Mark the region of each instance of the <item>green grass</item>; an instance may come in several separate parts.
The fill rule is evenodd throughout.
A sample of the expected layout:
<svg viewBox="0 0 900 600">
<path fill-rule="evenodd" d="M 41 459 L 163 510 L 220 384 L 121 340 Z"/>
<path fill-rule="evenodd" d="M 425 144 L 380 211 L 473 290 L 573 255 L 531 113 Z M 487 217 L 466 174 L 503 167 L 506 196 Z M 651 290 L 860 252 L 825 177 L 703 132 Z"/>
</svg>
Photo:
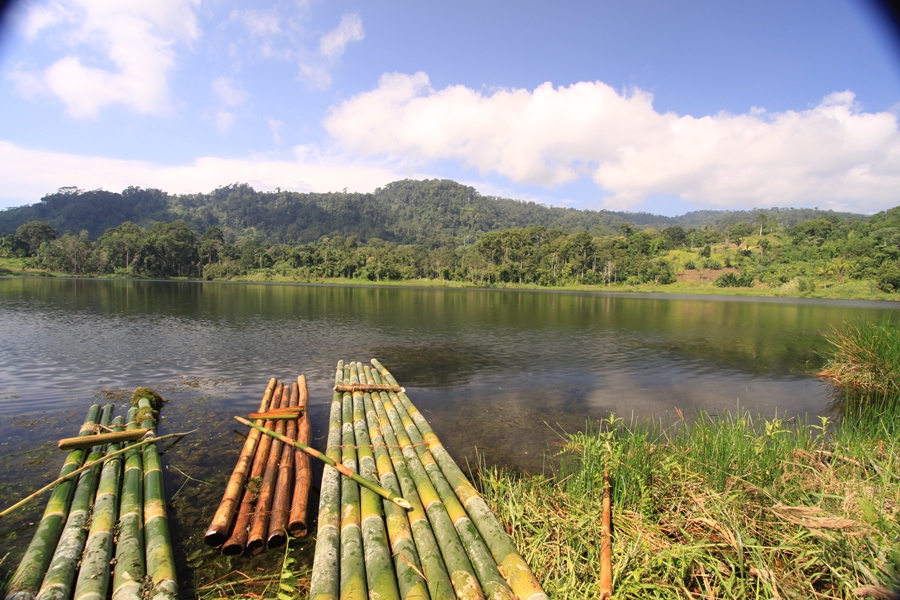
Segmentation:
<svg viewBox="0 0 900 600">
<path fill-rule="evenodd" d="M 824 336 L 830 345 L 825 365 L 818 375 L 828 380 L 844 391 L 854 394 L 870 395 L 900 394 L 900 326 L 885 319 L 882 323 L 862 322 L 855 324 L 845 324 L 843 330 L 836 330 Z"/>
<path fill-rule="evenodd" d="M 600 520 L 603 470 L 608 466 L 612 475 L 614 596 L 618 598 L 864 598 L 866 590 L 895 584 L 900 562 L 900 446 L 896 416 L 900 401 L 894 400 L 848 409 L 840 425 L 827 420 L 798 426 L 779 420 L 754 420 L 744 412 L 715 418 L 703 413 L 692 421 L 680 420 L 666 427 L 657 421 L 624 425 L 613 419 L 587 431 L 564 437 L 557 470 L 552 476 L 520 477 L 490 467 L 482 470 L 484 496 L 508 528 L 552 599 L 598 597 Z"/>
</svg>

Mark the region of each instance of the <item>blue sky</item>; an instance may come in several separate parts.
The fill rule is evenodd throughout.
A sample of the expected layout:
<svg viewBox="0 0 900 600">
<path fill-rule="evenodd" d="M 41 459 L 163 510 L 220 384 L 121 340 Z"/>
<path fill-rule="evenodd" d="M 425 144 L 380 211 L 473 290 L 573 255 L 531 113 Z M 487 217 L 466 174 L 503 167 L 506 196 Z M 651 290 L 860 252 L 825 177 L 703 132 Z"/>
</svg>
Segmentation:
<svg viewBox="0 0 900 600">
<path fill-rule="evenodd" d="M 450 178 L 486 194 L 579 208 L 643 211 L 672 215 L 700 209 L 747 209 L 772 206 L 809 207 L 871 213 L 900 205 L 900 46 L 872 6 L 860 0 L 759 0 L 747 2 L 645 0 L 540 2 L 434 2 L 289 0 L 242 2 L 219 0 L 22 0 L 7 11 L 0 33 L 0 208 L 32 203 L 62 186 L 119 191 L 130 185 L 159 188 L 172 193 L 208 192 L 222 185 L 243 181 L 260 190 L 368 192 L 397 179 Z"/>
</svg>

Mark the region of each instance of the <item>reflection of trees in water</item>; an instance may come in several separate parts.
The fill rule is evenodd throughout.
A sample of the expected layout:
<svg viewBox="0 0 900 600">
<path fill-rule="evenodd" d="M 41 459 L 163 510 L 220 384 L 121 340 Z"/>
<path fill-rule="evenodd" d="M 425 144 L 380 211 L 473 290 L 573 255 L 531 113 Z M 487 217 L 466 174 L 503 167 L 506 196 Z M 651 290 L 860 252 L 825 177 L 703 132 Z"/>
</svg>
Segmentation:
<svg viewBox="0 0 900 600">
<path fill-rule="evenodd" d="M 477 347 L 444 342 L 436 344 L 388 345 L 376 346 L 372 348 L 373 357 L 385 365 L 403 386 L 442 387 L 471 383 L 479 371 L 498 367 L 501 362 L 490 358 L 484 350 Z"/>
</svg>

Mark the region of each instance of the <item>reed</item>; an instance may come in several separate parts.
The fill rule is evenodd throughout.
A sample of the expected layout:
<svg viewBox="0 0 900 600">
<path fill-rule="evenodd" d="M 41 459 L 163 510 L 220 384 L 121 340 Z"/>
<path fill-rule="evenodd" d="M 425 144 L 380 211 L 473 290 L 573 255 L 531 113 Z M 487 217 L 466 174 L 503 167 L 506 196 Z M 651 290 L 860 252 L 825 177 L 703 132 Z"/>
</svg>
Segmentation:
<svg viewBox="0 0 900 600">
<path fill-rule="evenodd" d="M 818 375 L 828 380 L 842 390 L 848 391 L 864 396 L 881 396 L 887 394 L 900 394 L 900 326 L 886 319 L 879 323 L 865 321 L 854 324 L 845 324 L 843 330 L 834 329 L 831 333 L 824 336 L 831 347 L 826 355 L 826 363 Z"/>
<path fill-rule="evenodd" d="M 846 412 L 838 424 L 827 419 L 793 424 L 780 419 L 757 419 L 741 411 L 719 416 L 700 414 L 691 421 L 640 421 L 624 425 L 614 417 L 584 432 L 564 436 L 559 469 L 553 476 L 522 477 L 483 466 L 480 477 L 485 497 L 508 528 L 554 599 L 600 597 L 601 519 L 604 468 L 610 468 L 613 506 L 612 578 L 614 597 L 759 599 L 766 598 L 820 598 L 887 597 L 900 563 L 896 541 L 900 535 L 900 446 L 895 415 L 900 403 L 888 399 L 885 406 L 857 415 Z"/>
<path fill-rule="evenodd" d="M 7 587 L 7 600 L 29 600 L 36 595 L 52 558 L 67 519 L 72 498 L 78 482 L 66 478 L 54 487 L 34 535 Z M 66 477 L 82 465 L 86 453 L 84 449 L 77 449 L 68 453 L 59 474 L 60 478 Z M 93 435 L 97 421 L 101 413 L 100 404 L 94 404 L 89 408 L 79 433 L 81 437 Z"/>
</svg>

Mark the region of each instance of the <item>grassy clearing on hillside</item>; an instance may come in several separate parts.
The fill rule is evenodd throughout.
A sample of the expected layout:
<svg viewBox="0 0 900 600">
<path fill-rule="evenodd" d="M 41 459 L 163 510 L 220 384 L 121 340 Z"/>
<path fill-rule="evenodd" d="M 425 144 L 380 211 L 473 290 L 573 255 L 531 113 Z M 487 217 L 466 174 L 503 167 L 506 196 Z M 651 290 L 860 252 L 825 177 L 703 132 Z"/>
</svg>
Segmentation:
<svg viewBox="0 0 900 600">
<path fill-rule="evenodd" d="M 892 399 L 845 417 L 839 426 L 824 419 L 819 423 L 792 426 L 780 420 L 754 421 L 747 413 L 715 418 L 705 414 L 690 422 L 683 420 L 666 427 L 655 421 L 624 426 L 613 418 L 585 432 L 567 436 L 559 453 L 560 469 L 552 476 L 520 477 L 491 468 L 482 471 L 484 496 L 511 532 L 552 599 L 598 598 L 602 470 L 608 466 L 612 474 L 614 594 L 615 598 L 877 598 L 896 582 L 900 561 L 900 430 L 896 417 L 900 402 Z"/>
</svg>

